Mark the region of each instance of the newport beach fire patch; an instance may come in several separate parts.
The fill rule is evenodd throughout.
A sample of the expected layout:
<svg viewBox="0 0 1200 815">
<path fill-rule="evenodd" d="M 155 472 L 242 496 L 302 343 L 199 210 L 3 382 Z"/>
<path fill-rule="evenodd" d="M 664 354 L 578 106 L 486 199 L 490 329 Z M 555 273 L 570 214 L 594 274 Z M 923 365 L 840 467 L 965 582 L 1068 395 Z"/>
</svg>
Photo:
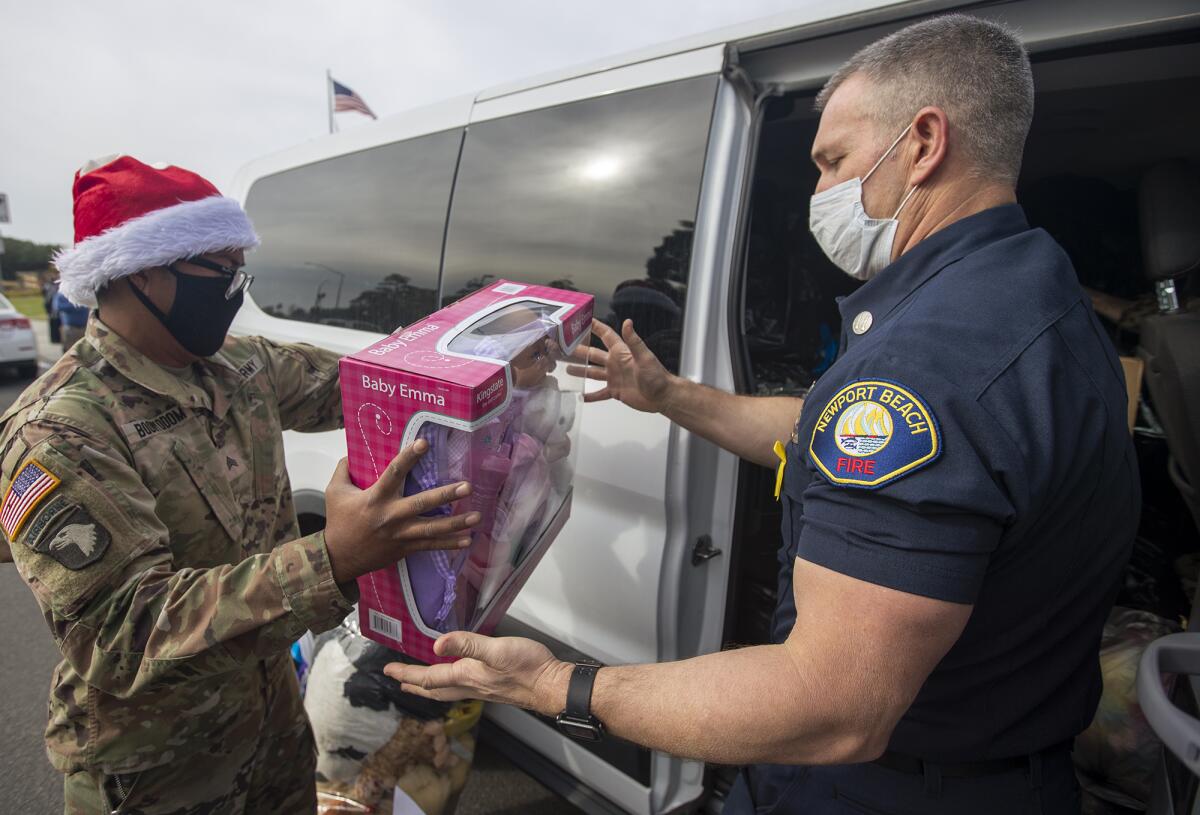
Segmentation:
<svg viewBox="0 0 1200 815">
<path fill-rule="evenodd" d="M 922 399 L 904 386 L 884 380 L 860 380 L 845 386 L 824 407 L 815 425 L 809 451 L 814 464 L 832 483 L 863 488 L 877 488 L 929 464 L 941 454 L 941 440 L 936 419 Z"/>
</svg>

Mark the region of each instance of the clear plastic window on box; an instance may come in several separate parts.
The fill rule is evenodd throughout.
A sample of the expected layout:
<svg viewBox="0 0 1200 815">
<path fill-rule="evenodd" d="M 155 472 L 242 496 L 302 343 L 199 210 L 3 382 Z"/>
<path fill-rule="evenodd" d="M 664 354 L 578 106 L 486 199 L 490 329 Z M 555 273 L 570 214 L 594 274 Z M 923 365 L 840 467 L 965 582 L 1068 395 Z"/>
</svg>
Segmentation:
<svg viewBox="0 0 1200 815">
<path fill-rule="evenodd" d="M 512 303 L 480 318 L 451 339 L 445 348 L 454 355 L 508 364 L 511 384 L 508 401 L 466 430 L 462 422 L 441 420 L 437 415 L 424 414 L 415 436 L 426 440 L 430 448 L 409 475 L 404 492 L 408 495 L 465 480 L 472 484 L 472 495 L 429 515 L 481 513 L 481 521 L 471 534 L 471 545 L 466 550 L 422 552 L 408 556 L 400 568 L 416 615 L 424 626 L 436 632 L 478 628 L 493 602 L 540 543 L 570 493 L 576 453 L 577 416 L 582 400 L 584 379 L 566 374 L 567 349 L 562 341 L 561 324 L 552 317 L 562 306 L 532 301 Z"/>
</svg>

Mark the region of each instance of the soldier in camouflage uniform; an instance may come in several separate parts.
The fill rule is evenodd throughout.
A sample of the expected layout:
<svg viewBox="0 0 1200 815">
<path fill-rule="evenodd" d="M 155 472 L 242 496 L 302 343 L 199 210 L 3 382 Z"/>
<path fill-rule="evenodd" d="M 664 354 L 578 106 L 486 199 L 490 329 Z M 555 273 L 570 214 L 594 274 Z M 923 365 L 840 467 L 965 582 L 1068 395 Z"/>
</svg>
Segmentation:
<svg viewBox="0 0 1200 815">
<path fill-rule="evenodd" d="M 122 157 L 76 177 L 76 246 L 58 261 L 64 291 L 77 302 L 100 301 L 82 340 L 0 417 L 0 516 L 13 560 L 38 602 L 63 657 L 53 675 L 46 737 L 49 759 L 64 777 L 66 813 L 298 813 L 315 812 L 314 745 L 287 649 L 306 629 L 322 632 L 343 620 L 357 596 L 353 578 L 420 548 L 464 546 L 462 525 L 418 518 L 420 512 L 466 493 L 465 484 L 403 500 L 403 477 L 422 450 L 404 450 L 375 488 L 359 492 L 340 466 L 327 492 L 327 531 L 301 538 L 285 469 L 282 430 L 327 431 L 343 424 L 336 355 L 305 345 L 279 345 L 260 338 L 224 338 L 242 291 L 191 324 L 178 316 L 205 309 L 205 297 L 180 298 L 198 280 L 245 287 L 235 268 L 257 240 L 239 205 L 193 174 L 178 168 L 157 169 Z M 125 201 L 159 185 L 176 222 L 153 224 L 160 247 L 150 256 L 121 244 L 123 268 L 112 271 L 112 253 L 79 257 L 90 236 L 125 238 L 162 212 L 153 198 L 143 214 Z M 89 231 L 90 204 L 137 214 Z M 196 202 L 225 209 L 215 227 Z M 171 277 L 175 277 L 174 301 L 162 293 Z"/>
</svg>

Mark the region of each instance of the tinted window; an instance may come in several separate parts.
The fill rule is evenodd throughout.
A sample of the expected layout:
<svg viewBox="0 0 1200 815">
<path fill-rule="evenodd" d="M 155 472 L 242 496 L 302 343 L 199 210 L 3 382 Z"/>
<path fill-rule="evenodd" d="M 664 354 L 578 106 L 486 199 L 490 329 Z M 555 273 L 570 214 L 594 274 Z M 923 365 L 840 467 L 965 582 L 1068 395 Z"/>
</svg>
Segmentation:
<svg viewBox="0 0 1200 815">
<path fill-rule="evenodd" d="M 256 181 L 248 195 L 247 210 L 262 239 L 262 246 L 248 257 L 248 269 L 257 276 L 251 294 L 258 305 L 273 316 L 387 333 L 436 311 L 437 284 L 444 225 L 461 131 L 448 131 L 322 161 Z"/>
<path fill-rule="evenodd" d="M 454 301 L 498 277 L 589 292 L 596 297 L 596 315 L 613 325 L 630 316 L 644 338 L 671 369 L 676 369 L 695 217 L 717 77 L 703 77 L 592 99 L 470 126 L 457 182 L 447 246 L 442 290 L 444 303 Z"/>
</svg>

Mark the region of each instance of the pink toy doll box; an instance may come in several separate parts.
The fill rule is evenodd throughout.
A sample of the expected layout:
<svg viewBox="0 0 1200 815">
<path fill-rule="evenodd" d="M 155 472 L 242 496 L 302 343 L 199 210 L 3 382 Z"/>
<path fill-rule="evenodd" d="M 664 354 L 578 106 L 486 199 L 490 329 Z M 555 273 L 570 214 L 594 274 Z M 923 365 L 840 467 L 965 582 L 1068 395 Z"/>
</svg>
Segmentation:
<svg viewBox="0 0 1200 815">
<path fill-rule="evenodd" d="M 405 495 L 464 480 L 472 484 L 472 495 L 430 514 L 482 513 L 467 550 L 415 553 L 395 565 L 358 578 L 360 624 L 365 636 L 428 663 L 451 661 L 433 654 L 433 644 L 442 633 L 454 630 L 492 632 L 569 515 L 584 380 L 567 374 L 564 362 L 576 348 L 589 342 L 594 298 L 586 294 L 500 280 L 340 362 L 340 371 L 351 480 L 362 489 L 372 485 L 402 447 L 424 437 L 430 448 L 405 481 Z"/>
</svg>

